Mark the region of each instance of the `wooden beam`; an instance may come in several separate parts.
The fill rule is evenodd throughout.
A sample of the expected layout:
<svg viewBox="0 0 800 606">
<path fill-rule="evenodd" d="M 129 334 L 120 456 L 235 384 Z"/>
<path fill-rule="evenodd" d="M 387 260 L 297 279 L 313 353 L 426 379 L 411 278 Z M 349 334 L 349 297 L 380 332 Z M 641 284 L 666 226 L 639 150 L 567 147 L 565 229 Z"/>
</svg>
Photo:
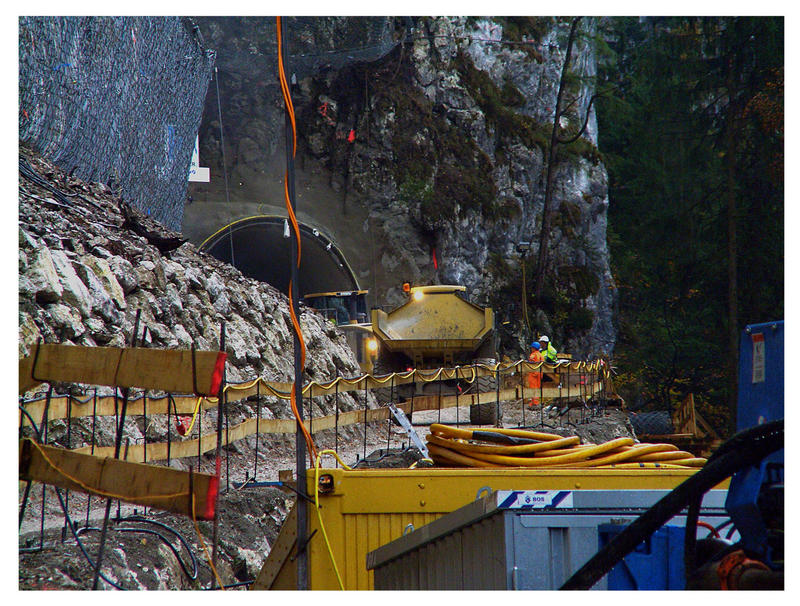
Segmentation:
<svg viewBox="0 0 800 606">
<path fill-rule="evenodd" d="M 703 437 L 707 436 L 715 440 L 719 440 L 721 439 L 718 433 L 714 429 L 704 418 L 700 413 L 697 409 L 695 412 L 695 417 L 696 421 L 703 431 L 697 432 Z"/>
<path fill-rule="evenodd" d="M 121 401 L 116 402 L 113 396 L 98 396 L 96 404 L 92 397 L 87 401 L 81 401 L 73 397 L 70 405 L 68 396 L 51 397 L 48 413 L 48 420 L 66 419 L 68 415 L 72 418 L 91 417 L 94 413 L 98 416 L 113 416 L 118 413 Z M 189 415 L 193 413 L 197 404 L 198 396 L 173 396 L 174 406 L 170 405 L 170 414 Z M 155 414 L 166 414 L 169 401 L 167 397 L 154 398 L 148 397 L 146 404 L 148 416 Z M 42 417 L 45 404 L 45 398 L 24 403 L 24 409 L 38 422 Z M 142 398 L 128 400 L 127 415 L 132 416 L 143 415 L 145 404 Z M 201 404 L 203 411 L 218 407 L 216 399 L 203 398 Z M 25 415 L 20 414 L 22 425 L 29 426 L 30 422 Z"/>
<path fill-rule="evenodd" d="M 268 590 L 273 589 L 296 590 L 296 571 L 297 567 L 293 560 L 293 555 L 296 550 L 297 526 L 297 505 L 295 505 L 289 513 L 282 526 L 278 536 L 268 555 L 258 575 L 249 589 L 254 590 Z M 274 582 L 280 578 L 280 585 L 273 587 Z M 280 572 L 285 568 L 286 572 L 281 576 Z M 306 505 L 301 501 L 301 506 Z"/>
<path fill-rule="evenodd" d="M 209 474 L 193 473 L 162 467 L 79 453 L 55 447 L 42 445 L 26 438 L 20 440 L 19 463 L 19 479 L 35 481 L 89 494 L 112 497 L 129 503 L 151 507 L 185 515 L 192 517 L 192 500 L 189 495 L 194 494 L 194 511 L 197 519 L 206 520 L 213 519 L 218 491 L 219 479 Z"/>
<path fill-rule="evenodd" d="M 193 393 L 201 395 L 217 395 L 226 356 L 225 352 L 134 348 L 92 347 L 52 344 L 39 344 L 31 356 L 21 359 L 19 365 L 19 393 L 25 393 L 40 383 L 53 381 L 124 387 L 137 387 L 176 393 Z"/>
</svg>

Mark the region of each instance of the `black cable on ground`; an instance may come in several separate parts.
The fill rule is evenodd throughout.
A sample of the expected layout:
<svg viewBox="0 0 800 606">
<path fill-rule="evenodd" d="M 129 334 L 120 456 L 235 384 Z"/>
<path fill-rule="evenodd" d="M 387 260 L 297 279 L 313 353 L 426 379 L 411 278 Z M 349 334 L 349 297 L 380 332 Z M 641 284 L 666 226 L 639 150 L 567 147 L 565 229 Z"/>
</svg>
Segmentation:
<svg viewBox="0 0 800 606">
<path fill-rule="evenodd" d="M 189 572 L 171 543 L 164 539 L 175 554 L 181 565 L 184 571 L 191 580 L 197 579 L 197 561 L 193 551 L 190 545 L 183 535 L 177 530 L 170 526 L 161 522 L 140 516 L 133 515 L 122 518 L 118 521 L 131 522 L 139 522 L 151 524 L 159 527 L 173 534 L 183 546 L 191 558 L 193 571 L 192 573 Z M 120 527 L 115 530 L 123 530 Z"/>
<path fill-rule="evenodd" d="M 126 590 L 125 588 L 110 580 L 100 571 L 95 562 L 91 559 L 79 537 L 74 525 L 69 517 L 67 510 L 60 491 L 57 487 L 54 487 L 57 496 L 58 496 L 60 504 L 68 520 L 68 525 L 75 539 L 80 550 L 91 567 L 91 568 L 95 570 L 97 575 L 110 585 L 120 590 Z"/>
<path fill-rule="evenodd" d="M 198 572 L 196 559 L 194 555 L 191 551 L 189 552 L 192 562 L 192 571 L 190 572 L 175 546 L 171 543 L 167 537 L 157 531 L 143 528 L 127 527 L 117 527 L 112 529 L 118 532 L 138 532 L 153 535 L 159 537 L 166 546 L 172 551 L 186 576 L 191 580 L 196 580 Z"/>
<path fill-rule="evenodd" d="M 691 500 L 703 494 L 744 467 L 755 464 L 770 454 L 784 448 L 784 421 L 782 419 L 740 432 L 723 444 L 702 469 L 682 483 L 627 527 L 577 571 L 561 586 L 561 590 L 589 589 L 635 548 L 643 540 L 650 536 L 668 520 L 679 513 Z"/>
<path fill-rule="evenodd" d="M 216 590 L 233 588 L 238 587 L 251 585 L 256 581 L 252 580 L 247 581 L 239 582 L 240 583 L 227 584 L 222 587 L 215 586 L 204 590 L 216 591 Z"/>
<path fill-rule="evenodd" d="M 19 408 L 22 413 L 26 416 L 30 423 L 33 429 L 37 439 L 37 441 L 41 441 L 41 432 L 37 424 L 32 417 L 24 407 L 20 404 Z"/>
<path fill-rule="evenodd" d="M 190 556 L 192 563 L 192 572 L 189 571 L 187 566 L 181 557 L 178 551 L 168 538 L 156 531 L 144 528 L 126 527 L 121 527 L 113 528 L 114 531 L 127 532 L 141 532 L 158 536 L 170 549 L 174 554 L 186 576 L 191 580 L 196 580 L 198 573 L 198 562 L 191 548 L 182 536 L 177 531 L 166 525 L 153 520 L 149 520 L 135 516 L 131 516 L 114 521 L 136 521 L 149 522 L 159 526 L 173 533 L 185 547 Z M 102 529 L 98 527 L 90 527 L 86 526 L 77 530 L 76 536 L 79 536 L 88 531 L 95 531 L 100 532 Z"/>
</svg>

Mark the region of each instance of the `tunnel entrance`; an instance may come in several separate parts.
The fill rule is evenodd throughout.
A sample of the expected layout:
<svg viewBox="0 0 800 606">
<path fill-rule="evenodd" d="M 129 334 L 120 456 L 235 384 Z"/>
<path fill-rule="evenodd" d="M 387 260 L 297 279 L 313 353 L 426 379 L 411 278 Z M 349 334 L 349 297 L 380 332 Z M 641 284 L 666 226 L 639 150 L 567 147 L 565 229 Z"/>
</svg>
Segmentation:
<svg viewBox="0 0 800 606">
<path fill-rule="evenodd" d="M 291 238 L 283 235 L 289 233 L 286 219 L 280 216 L 260 215 L 239 220 L 225 226 L 204 241 L 200 246 L 200 250 L 234 266 L 247 276 L 270 284 L 284 293 L 288 292 L 291 267 Z M 301 296 L 311 293 L 360 289 L 355 275 L 341 251 L 329 238 L 317 229 L 300 223 L 301 245 L 301 261 L 298 279 L 299 292 Z"/>
</svg>

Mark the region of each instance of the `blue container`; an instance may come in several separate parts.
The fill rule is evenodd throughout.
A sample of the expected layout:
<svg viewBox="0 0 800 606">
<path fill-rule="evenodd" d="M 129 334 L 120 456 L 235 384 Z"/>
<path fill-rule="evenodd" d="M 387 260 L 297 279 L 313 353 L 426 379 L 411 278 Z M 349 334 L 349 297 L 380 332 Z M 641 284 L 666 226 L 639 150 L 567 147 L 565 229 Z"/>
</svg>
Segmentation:
<svg viewBox="0 0 800 606">
<path fill-rule="evenodd" d="M 749 325 L 742 331 L 740 339 L 737 415 L 737 432 L 742 430 L 784 417 L 784 321 L 775 321 L 766 323 Z"/>
<path fill-rule="evenodd" d="M 684 590 L 685 580 L 683 558 L 683 547 L 685 532 L 683 527 L 666 525 L 659 529 L 614 567 L 607 575 L 608 590 Z M 602 548 L 627 526 L 617 524 L 604 524 L 598 527 L 599 535 L 599 547 Z"/>
</svg>

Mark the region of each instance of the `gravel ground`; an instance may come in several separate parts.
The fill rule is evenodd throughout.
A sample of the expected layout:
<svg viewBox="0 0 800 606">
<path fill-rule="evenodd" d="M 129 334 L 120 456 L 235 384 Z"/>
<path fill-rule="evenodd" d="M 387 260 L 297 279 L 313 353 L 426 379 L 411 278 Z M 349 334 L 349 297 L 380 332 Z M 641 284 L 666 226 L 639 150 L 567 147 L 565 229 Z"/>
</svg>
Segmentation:
<svg viewBox="0 0 800 606">
<path fill-rule="evenodd" d="M 218 504 L 220 514 L 219 573 L 225 584 L 234 584 L 255 578 L 294 500 L 293 494 L 271 487 L 236 487 L 254 476 L 258 482 L 277 481 L 279 470 L 295 470 L 294 437 L 259 438 L 257 470 L 255 463 L 255 436 L 223 449 L 221 493 Z M 163 539 L 149 532 L 117 530 L 132 527 L 154 530 L 161 528 L 151 522 L 117 521 L 117 503 L 111 509 L 111 521 L 103 562 L 103 572 L 112 582 L 129 589 L 198 589 L 211 587 L 213 578 L 192 520 L 186 517 L 148 509 L 147 518 L 175 529 L 185 541 L 186 545 L 170 530 L 161 532 L 176 549 L 171 550 Z M 53 488 L 46 487 L 43 549 L 38 549 L 41 539 L 42 485 L 34 484 L 30 493 L 19 535 L 19 589 L 91 589 L 94 573 L 65 524 L 63 511 Z M 564 435 L 579 435 L 583 441 L 597 443 L 621 436 L 633 436 L 626 413 L 610 408 L 598 415 L 575 409 L 568 412 L 529 410 L 519 401 L 503 403 L 503 427 L 526 427 Z M 337 433 L 330 429 L 314 435 L 319 450 L 336 447 L 344 462 L 351 465 L 381 449 L 400 449 L 409 444 L 409 437 L 402 428 L 389 422 L 369 424 L 365 443 L 363 425 L 344 428 Z M 88 529 L 82 530 L 87 524 L 87 497 L 74 491 L 67 496 L 68 511 L 92 560 L 98 551 L 99 538 L 105 507 L 105 500 L 94 496 L 88 509 Z M 468 406 L 458 408 L 413 413 L 414 429 L 423 442 L 432 422 L 463 423 L 469 419 Z M 171 466 L 214 473 L 214 455 L 203 455 L 198 466 L 197 459 L 173 461 Z M 123 518 L 144 513 L 140 507 L 121 505 L 119 515 Z M 213 526 L 208 522 L 199 522 L 199 528 L 209 549 Z M 335 466 L 334 458 L 326 457 L 322 466 Z M 111 589 L 111 585 L 100 580 L 100 588 Z M 21 483 L 19 492 L 21 504 L 25 486 Z M 197 572 L 192 579 L 193 561 L 197 562 Z M 182 570 L 181 560 L 189 571 Z"/>
</svg>

